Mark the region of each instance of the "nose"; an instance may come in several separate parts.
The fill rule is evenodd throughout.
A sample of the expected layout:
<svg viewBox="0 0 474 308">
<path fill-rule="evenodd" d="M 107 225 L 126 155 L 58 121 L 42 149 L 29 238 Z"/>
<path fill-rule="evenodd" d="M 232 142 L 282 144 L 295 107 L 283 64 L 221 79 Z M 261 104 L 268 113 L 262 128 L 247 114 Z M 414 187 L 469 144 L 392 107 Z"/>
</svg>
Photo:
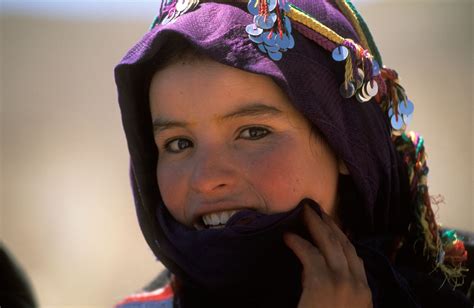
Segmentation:
<svg viewBox="0 0 474 308">
<path fill-rule="evenodd" d="M 224 194 L 232 191 L 236 184 L 237 177 L 236 168 L 233 163 L 230 155 L 224 151 L 214 152 L 216 151 L 203 151 L 195 156 L 195 161 L 190 184 L 191 188 L 196 192 L 202 194 Z"/>
</svg>

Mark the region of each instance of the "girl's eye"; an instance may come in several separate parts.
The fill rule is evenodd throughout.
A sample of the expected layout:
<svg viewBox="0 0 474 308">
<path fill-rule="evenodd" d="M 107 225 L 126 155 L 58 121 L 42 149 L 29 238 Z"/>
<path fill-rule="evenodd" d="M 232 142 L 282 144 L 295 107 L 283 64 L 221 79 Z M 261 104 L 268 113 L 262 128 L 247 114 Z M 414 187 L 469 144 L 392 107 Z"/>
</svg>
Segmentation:
<svg viewBox="0 0 474 308">
<path fill-rule="evenodd" d="M 241 131 L 239 138 L 254 140 L 260 139 L 264 137 L 270 133 L 271 132 L 267 129 L 262 127 L 250 127 Z"/>
<path fill-rule="evenodd" d="M 176 138 L 178 139 L 174 139 L 166 143 L 164 148 L 167 152 L 176 153 L 182 152 L 185 149 L 189 147 L 192 147 L 193 143 L 190 140 L 181 138 Z"/>
</svg>

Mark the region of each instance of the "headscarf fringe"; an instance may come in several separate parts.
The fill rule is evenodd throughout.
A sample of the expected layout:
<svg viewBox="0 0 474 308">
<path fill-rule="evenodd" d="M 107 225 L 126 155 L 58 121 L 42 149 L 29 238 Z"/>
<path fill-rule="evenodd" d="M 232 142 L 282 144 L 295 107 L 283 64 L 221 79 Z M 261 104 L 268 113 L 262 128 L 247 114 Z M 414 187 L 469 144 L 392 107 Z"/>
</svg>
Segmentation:
<svg viewBox="0 0 474 308">
<path fill-rule="evenodd" d="M 398 151 L 403 153 L 403 157 L 408 169 L 411 190 L 414 194 L 413 198 L 415 205 L 413 209 L 413 213 L 415 220 L 410 228 L 419 235 L 416 238 L 414 245 L 421 242 L 423 246 L 422 251 L 424 256 L 434 264 L 432 272 L 439 270 L 444 276 L 444 282 L 448 282 L 455 288 L 463 284 L 465 275 L 468 270 L 463 266 L 467 258 L 467 252 L 462 241 L 457 235 L 455 230 L 446 230 L 442 233 L 440 227 L 436 222 L 435 216 L 431 204 L 432 200 L 429 195 L 428 190 L 427 180 L 429 169 L 427 165 L 423 136 L 411 131 L 394 137 L 394 142 Z M 433 199 L 435 204 L 442 202 L 438 199 Z"/>
</svg>

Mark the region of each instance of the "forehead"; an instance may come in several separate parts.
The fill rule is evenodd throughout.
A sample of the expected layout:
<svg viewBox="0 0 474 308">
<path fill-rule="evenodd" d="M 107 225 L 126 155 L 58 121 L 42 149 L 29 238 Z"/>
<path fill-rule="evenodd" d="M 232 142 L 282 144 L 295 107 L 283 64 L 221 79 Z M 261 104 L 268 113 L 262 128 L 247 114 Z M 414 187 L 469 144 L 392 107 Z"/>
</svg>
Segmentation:
<svg viewBox="0 0 474 308">
<path fill-rule="evenodd" d="M 175 60 L 163 69 L 157 71 L 153 76 L 151 83 L 151 87 L 163 90 L 162 87 L 167 87 L 192 86 L 195 84 L 208 84 L 209 86 L 216 85 L 210 89 L 225 85 L 225 89 L 231 89 L 235 87 L 244 88 L 255 88 L 255 86 L 276 86 L 270 77 L 260 74 L 250 72 L 227 65 L 218 62 L 208 58 L 199 58 L 188 55 L 178 60 Z M 201 89 L 204 93 L 206 89 Z"/>
<path fill-rule="evenodd" d="M 280 109 L 292 109 L 286 95 L 270 77 L 249 72 L 219 63 L 209 59 L 200 59 L 191 61 L 178 61 L 155 73 L 151 81 L 149 94 L 151 114 L 174 113 L 189 114 L 193 112 L 200 111 L 205 107 L 207 112 L 213 112 L 220 113 L 239 105 L 258 102 L 269 104 Z"/>
</svg>

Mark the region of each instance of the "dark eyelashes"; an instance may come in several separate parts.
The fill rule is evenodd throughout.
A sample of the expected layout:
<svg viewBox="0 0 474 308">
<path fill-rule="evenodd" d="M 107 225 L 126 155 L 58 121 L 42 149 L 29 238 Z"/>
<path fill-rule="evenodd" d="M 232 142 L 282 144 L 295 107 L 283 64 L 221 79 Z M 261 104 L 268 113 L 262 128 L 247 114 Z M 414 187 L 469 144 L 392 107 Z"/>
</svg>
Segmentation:
<svg viewBox="0 0 474 308">
<path fill-rule="evenodd" d="M 269 134 L 271 133 L 270 129 L 260 126 L 251 126 L 245 128 L 241 130 L 237 139 L 241 139 L 256 140 L 263 138 Z M 242 135 L 245 132 L 249 132 L 249 136 L 244 138 L 243 139 Z"/>
<path fill-rule="evenodd" d="M 166 152 L 173 153 L 179 153 L 183 151 L 185 149 L 193 146 L 193 142 L 187 138 L 179 137 L 178 138 L 174 138 L 170 140 L 166 141 L 163 147 Z M 173 145 L 177 146 L 178 148 L 176 149 L 172 149 Z"/>
<path fill-rule="evenodd" d="M 165 141 L 162 147 L 158 147 L 160 152 L 160 148 L 167 153 L 176 154 L 182 153 L 184 151 L 189 148 L 193 148 L 194 144 L 189 138 L 182 136 L 184 137 L 176 137 L 168 139 Z M 263 126 L 254 126 L 248 126 L 241 128 L 235 140 L 239 139 L 252 141 L 261 139 L 267 136 L 272 133 L 271 129 L 267 127 Z"/>
</svg>

